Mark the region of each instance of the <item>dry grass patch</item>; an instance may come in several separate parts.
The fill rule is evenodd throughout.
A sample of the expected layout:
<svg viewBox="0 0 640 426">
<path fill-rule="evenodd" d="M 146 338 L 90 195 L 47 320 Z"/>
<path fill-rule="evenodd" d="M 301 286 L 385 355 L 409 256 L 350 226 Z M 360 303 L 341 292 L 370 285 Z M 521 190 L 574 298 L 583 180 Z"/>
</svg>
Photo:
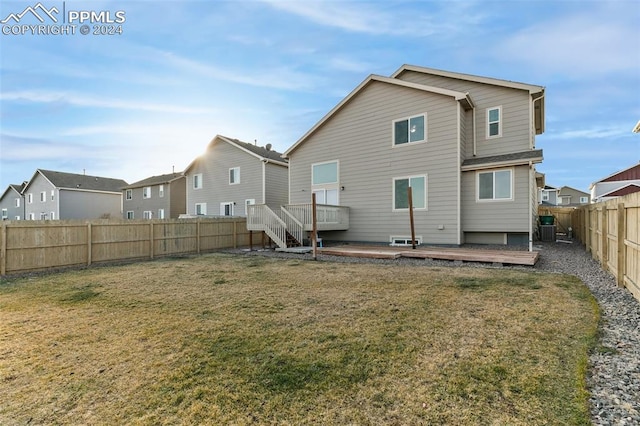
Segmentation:
<svg viewBox="0 0 640 426">
<path fill-rule="evenodd" d="M 502 424 L 516 425 L 589 424 L 585 378 L 588 348 L 593 344 L 597 323 L 597 306 L 584 284 L 570 276 L 497 270 L 412 267 L 296 261 L 214 254 L 190 259 L 169 260 L 7 280 L 0 285 L 0 424 Z"/>
</svg>

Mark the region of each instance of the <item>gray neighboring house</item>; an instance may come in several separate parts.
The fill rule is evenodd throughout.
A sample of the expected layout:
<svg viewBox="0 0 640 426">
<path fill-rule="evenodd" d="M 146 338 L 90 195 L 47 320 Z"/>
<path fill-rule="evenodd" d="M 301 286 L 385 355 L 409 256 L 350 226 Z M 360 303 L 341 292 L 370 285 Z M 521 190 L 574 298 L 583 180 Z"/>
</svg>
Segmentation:
<svg viewBox="0 0 640 426">
<path fill-rule="evenodd" d="M 458 245 L 467 243 L 529 245 L 531 251 L 537 216 L 539 183 L 534 165 L 543 161 L 542 150 L 535 148 L 535 136 L 544 133 L 545 88 L 541 86 L 408 65 L 403 65 L 390 77 L 371 75 L 366 79 L 284 153 L 289 160 L 290 182 L 289 201 L 292 205 L 309 203 L 314 192 L 318 203 L 341 207 L 321 214 L 319 227 L 323 240 L 383 243 L 408 246 L 411 240 L 407 188 L 412 187 L 416 241 L 423 244 Z M 251 217 L 252 229 L 262 229 L 254 221 Z M 305 221 L 304 231 L 310 230 Z"/>
<path fill-rule="evenodd" d="M 186 177 L 181 173 L 172 173 L 150 177 L 128 185 L 123 188 L 123 215 L 125 219 L 174 219 L 186 213 Z"/>
<path fill-rule="evenodd" d="M 10 184 L 0 198 L 0 202 L 1 220 L 24 220 L 25 214 L 24 198 L 22 192 L 27 183 L 26 181 L 21 184 Z"/>
<path fill-rule="evenodd" d="M 574 207 L 579 206 L 586 205 L 590 203 L 590 194 L 586 192 L 578 190 L 574 188 L 567 186 L 562 186 L 558 191 L 558 198 L 557 205 L 564 207 Z"/>
<path fill-rule="evenodd" d="M 208 145 L 205 153 L 197 158 L 185 169 L 186 187 L 187 215 L 230 216 L 247 216 L 247 204 L 265 204 L 276 208 L 288 201 L 288 162 L 281 157 L 281 153 L 274 151 L 269 143 L 264 147 L 223 136 L 217 134 Z"/>
<path fill-rule="evenodd" d="M 557 205 L 558 201 L 558 196 L 559 188 L 554 187 L 550 185 L 546 185 L 540 189 L 539 203 L 546 205 Z"/>
<path fill-rule="evenodd" d="M 38 168 L 23 190 L 25 209 L 25 219 L 32 220 L 46 220 L 116 218 L 122 218 L 122 188 L 128 184 L 125 180 L 39 169 Z"/>
</svg>

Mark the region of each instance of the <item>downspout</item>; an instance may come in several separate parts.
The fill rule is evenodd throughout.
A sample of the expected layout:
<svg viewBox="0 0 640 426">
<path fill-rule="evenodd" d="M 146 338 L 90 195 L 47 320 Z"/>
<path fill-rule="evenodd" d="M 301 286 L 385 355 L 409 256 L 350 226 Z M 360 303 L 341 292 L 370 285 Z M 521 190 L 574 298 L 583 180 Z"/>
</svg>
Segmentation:
<svg viewBox="0 0 640 426">
<path fill-rule="evenodd" d="M 262 161 L 262 204 L 266 204 L 266 167 L 268 160 L 264 159 Z M 246 210 L 246 205 L 245 208 Z"/>
<path fill-rule="evenodd" d="M 529 184 L 530 188 L 529 201 L 529 233 L 529 252 L 533 252 L 533 207 L 534 209 L 533 202 L 533 191 L 536 190 L 535 185 L 535 177 L 533 165 L 533 161 L 529 161 Z"/>
<path fill-rule="evenodd" d="M 473 154 L 474 158 L 477 154 L 476 147 L 477 142 L 476 141 L 477 136 L 476 135 L 476 112 L 475 105 L 472 109 L 472 125 L 473 131 L 472 135 L 473 145 Z"/>
</svg>

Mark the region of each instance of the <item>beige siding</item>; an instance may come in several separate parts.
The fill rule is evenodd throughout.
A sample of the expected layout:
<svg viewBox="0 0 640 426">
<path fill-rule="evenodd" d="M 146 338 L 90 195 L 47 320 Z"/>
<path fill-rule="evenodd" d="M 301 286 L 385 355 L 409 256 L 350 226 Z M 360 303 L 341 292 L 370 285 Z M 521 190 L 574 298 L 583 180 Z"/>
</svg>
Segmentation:
<svg viewBox="0 0 640 426">
<path fill-rule="evenodd" d="M 288 204 L 288 167 L 279 165 L 272 163 L 267 163 L 265 166 L 265 203 L 273 209 L 278 209 L 283 205 Z"/>
<path fill-rule="evenodd" d="M 403 80 L 462 92 L 468 92 L 476 107 L 476 117 L 477 157 L 483 157 L 511 153 L 531 149 L 532 128 L 531 121 L 531 99 L 529 93 L 524 90 L 494 86 L 486 84 L 440 76 L 424 74 L 411 71 L 407 71 L 398 77 Z M 502 137 L 487 139 L 486 128 L 486 108 L 502 106 Z M 466 149 L 467 156 L 470 151 Z"/>
<path fill-rule="evenodd" d="M 425 243 L 457 244 L 457 197 L 459 163 L 458 150 L 459 129 L 457 103 L 453 98 L 378 82 L 373 82 L 366 87 L 290 155 L 290 203 L 309 203 L 311 199 L 311 164 L 335 160 L 339 160 L 339 187 L 345 187 L 339 193 L 339 204 L 350 207 L 350 231 L 323 234 L 324 239 L 356 241 L 389 242 L 389 236 L 409 236 L 410 232 L 408 212 L 392 212 L 393 178 L 427 174 L 427 211 L 414 211 L 416 235 L 422 236 Z M 427 142 L 392 147 L 392 121 L 427 112 Z"/>
<path fill-rule="evenodd" d="M 167 214 L 166 218 L 176 219 L 182 214 L 186 213 L 186 178 L 180 178 L 173 181 L 168 185 L 165 185 L 165 189 L 168 186 L 169 188 L 170 210 Z"/>
<path fill-rule="evenodd" d="M 244 204 L 246 199 L 255 199 L 257 203 L 263 203 L 262 164 L 259 158 L 225 142 L 219 141 L 209 148 L 205 154 L 200 157 L 198 162 L 188 171 L 187 188 L 187 214 L 195 215 L 195 203 L 207 203 L 207 215 L 220 215 L 220 203 L 234 202 L 234 215 L 239 216 L 245 215 L 245 209 Z M 240 183 L 231 185 L 229 181 L 229 168 L 240 167 Z M 202 172 L 203 187 L 199 189 L 193 189 L 193 176 Z"/>
<path fill-rule="evenodd" d="M 477 171 L 462 172 L 462 226 L 464 232 L 529 232 L 530 227 L 529 216 L 531 200 L 529 186 L 529 165 L 513 167 L 513 200 L 503 201 L 477 201 L 477 183 L 476 179 Z"/>
</svg>

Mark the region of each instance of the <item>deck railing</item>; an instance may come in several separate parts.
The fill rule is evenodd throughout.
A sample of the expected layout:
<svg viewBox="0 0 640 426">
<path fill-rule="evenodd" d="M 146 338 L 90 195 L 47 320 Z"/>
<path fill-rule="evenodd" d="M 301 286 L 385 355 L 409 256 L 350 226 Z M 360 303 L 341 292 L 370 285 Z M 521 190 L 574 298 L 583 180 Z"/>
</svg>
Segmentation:
<svg viewBox="0 0 640 426">
<path fill-rule="evenodd" d="M 256 204 L 252 205 L 247 205 L 247 229 L 250 231 L 263 231 L 280 247 L 287 247 L 286 243 L 287 239 L 286 235 L 287 229 L 287 224 L 266 205 L 262 204 Z"/>
<path fill-rule="evenodd" d="M 320 204 L 316 204 L 316 225 L 318 231 L 339 230 L 348 230 L 349 226 L 349 207 Z M 312 231 L 312 203 L 306 204 L 296 204 L 284 206 L 285 209 L 303 225 L 306 231 Z"/>
<path fill-rule="evenodd" d="M 304 225 L 282 205 L 280 215 L 281 219 L 285 222 L 287 231 L 301 244 L 303 243 L 304 235 Z"/>
</svg>

